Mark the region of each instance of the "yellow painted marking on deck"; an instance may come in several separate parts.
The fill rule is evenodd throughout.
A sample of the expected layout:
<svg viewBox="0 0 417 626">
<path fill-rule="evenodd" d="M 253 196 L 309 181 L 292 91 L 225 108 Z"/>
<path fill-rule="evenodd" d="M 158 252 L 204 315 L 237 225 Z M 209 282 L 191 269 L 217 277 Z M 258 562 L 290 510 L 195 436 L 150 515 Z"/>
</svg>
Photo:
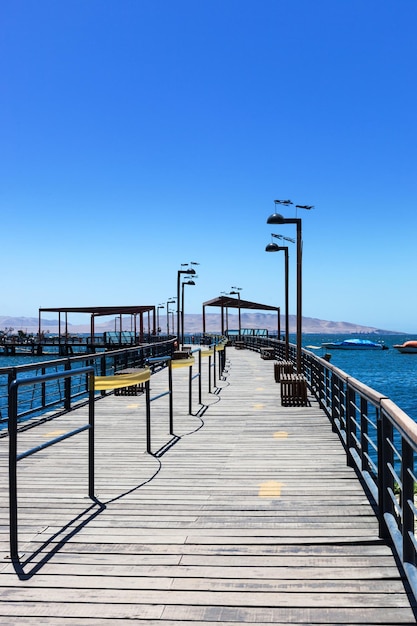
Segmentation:
<svg viewBox="0 0 417 626">
<path fill-rule="evenodd" d="M 259 497 L 270 498 L 277 498 L 281 497 L 281 489 L 285 484 L 273 480 L 260 484 L 259 494 L 258 492 Z"/>
<path fill-rule="evenodd" d="M 67 432 L 66 430 L 54 430 L 56 431 L 51 431 L 42 435 L 45 437 L 56 436 L 58 436 Z"/>
<path fill-rule="evenodd" d="M 255 404 L 253 405 L 253 409 L 258 410 L 260 410 L 264 408 L 264 404 L 260 403 L 259 404 Z"/>
<path fill-rule="evenodd" d="M 288 436 L 288 432 L 284 431 L 275 431 L 273 435 L 274 438 L 287 438 Z"/>
<path fill-rule="evenodd" d="M 258 387 L 257 386 L 256 391 L 264 391 L 264 388 L 262 387 Z"/>
<path fill-rule="evenodd" d="M 126 406 L 128 407 L 126 408 L 133 409 L 137 408 L 141 405 L 137 404 L 130 404 Z"/>
</svg>

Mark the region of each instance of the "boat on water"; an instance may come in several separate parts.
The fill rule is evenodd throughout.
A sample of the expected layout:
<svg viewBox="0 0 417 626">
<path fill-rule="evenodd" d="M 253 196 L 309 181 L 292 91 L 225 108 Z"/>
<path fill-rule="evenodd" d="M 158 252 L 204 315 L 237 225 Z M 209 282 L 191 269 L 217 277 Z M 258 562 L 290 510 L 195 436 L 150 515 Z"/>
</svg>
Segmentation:
<svg viewBox="0 0 417 626">
<path fill-rule="evenodd" d="M 417 353 L 417 341 L 415 340 L 409 340 L 411 341 L 407 341 L 400 345 L 394 345 L 393 347 L 399 351 L 401 353 Z"/>
<path fill-rule="evenodd" d="M 351 339 L 346 339 L 342 341 L 323 343 L 322 346 L 327 349 L 333 349 L 356 350 L 385 350 L 389 347 L 382 343 L 378 342 L 374 342 L 367 339 L 363 339 L 353 338 Z"/>
</svg>

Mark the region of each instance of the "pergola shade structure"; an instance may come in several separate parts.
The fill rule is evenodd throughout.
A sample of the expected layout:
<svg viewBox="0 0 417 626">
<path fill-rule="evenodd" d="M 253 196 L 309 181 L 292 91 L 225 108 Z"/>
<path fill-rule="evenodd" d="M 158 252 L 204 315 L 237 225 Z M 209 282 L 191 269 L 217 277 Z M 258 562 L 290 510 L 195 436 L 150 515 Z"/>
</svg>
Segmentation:
<svg viewBox="0 0 417 626">
<path fill-rule="evenodd" d="M 61 335 L 61 319 L 64 315 L 65 330 L 65 334 L 68 334 L 68 314 L 90 314 L 90 329 L 91 337 L 95 336 L 95 319 L 98 317 L 113 316 L 117 316 L 121 319 L 123 315 L 130 315 L 134 323 L 135 334 L 136 332 L 136 320 L 139 315 L 139 331 L 141 338 L 143 334 L 143 317 L 145 313 L 149 316 L 152 311 L 152 334 L 156 333 L 155 305 L 135 305 L 133 306 L 111 306 L 89 307 L 51 307 L 45 308 L 43 307 L 39 309 L 39 337 L 42 332 L 42 313 L 57 313 L 58 317 L 59 335 Z"/>
<path fill-rule="evenodd" d="M 221 331 L 223 335 L 225 330 L 224 325 L 224 309 L 241 309 L 263 311 L 273 311 L 277 312 L 277 326 L 278 338 L 280 335 L 280 307 L 264 304 L 262 304 L 239 298 L 235 298 L 227 295 L 223 295 L 203 303 L 203 311 L 202 315 L 203 319 L 203 333 L 206 333 L 206 307 L 216 307 L 221 309 Z"/>
</svg>

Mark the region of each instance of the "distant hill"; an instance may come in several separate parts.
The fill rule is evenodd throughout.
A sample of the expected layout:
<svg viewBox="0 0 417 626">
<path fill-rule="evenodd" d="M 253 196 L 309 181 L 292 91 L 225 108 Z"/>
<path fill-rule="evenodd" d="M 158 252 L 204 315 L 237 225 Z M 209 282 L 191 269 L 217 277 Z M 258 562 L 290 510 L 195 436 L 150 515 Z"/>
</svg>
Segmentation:
<svg viewBox="0 0 417 626">
<path fill-rule="evenodd" d="M 383 329 L 346 322 L 338 322 L 323 320 L 315 318 L 303 317 L 303 333 L 310 334 L 355 334 L 364 333 L 387 334 L 405 334 L 400 331 L 395 331 Z M 277 316 L 273 314 L 252 312 L 240 314 L 242 328 L 266 329 L 270 331 L 277 331 Z M 0 316 L 0 329 L 13 328 L 15 332 L 21 330 L 35 334 L 38 330 L 38 318 L 32 317 L 22 317 Z M 202 332 L 202 314 L 185 314 L 184 319 L 185 332 Z M 220 332 L 221 328 L 220 314 L 211 314 L 206 314 L 206 332 Z M 42 328 L 43 332 L 49 331 L 53 333 L 58 332 L 58 319 L 42 319 Z M 72 333 L 83 332 L 87 334 L 90 330 L 90 324 L 80 324 L 68 323 L 68 330 Z M 101 332 L 114 330 L 114 318 L 102 324 L 96 322 L 95 327 L 96 332 Z M 238 314 L 228 314 L 228 329 L 238 330 Z M 296 315 L 289 315 L 290 333 L 296 333 Z M 162 330 L 166 330 L 166 316 L 161 315 L 159 319 Z M 284 332 L 284 316 L 281 316 L 281 332 Z M 126 318 L 126 330 L 130 330 L 130 320 Z M 64 330 L 64 324 L 61 319 L 61 329 Z"/>
</svg>

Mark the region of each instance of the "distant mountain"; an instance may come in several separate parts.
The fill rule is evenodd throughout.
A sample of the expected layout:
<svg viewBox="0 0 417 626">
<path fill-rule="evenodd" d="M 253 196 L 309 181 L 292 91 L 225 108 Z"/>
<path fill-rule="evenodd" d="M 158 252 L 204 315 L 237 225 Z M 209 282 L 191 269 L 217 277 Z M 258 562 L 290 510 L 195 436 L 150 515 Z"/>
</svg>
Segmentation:
<svg viewBox="0 0 417 626">
<path fill-rule="evenodd" d="M 31 332 L 37 331 L 39 323 L 38 318 L 30 317 L 22 317 L 0 316 L 0 329 L 9 328 L 13 328 L 15 331 L 20 330 Z M 55 329 L 58 325 L 58 319 L 54 320 L 47 320 L 42 319 L 42 328 L 52 327 L 55 331 Z"/>
<path fill-rule="evenodd" d="M 335 322 L 313 318 L 303 317 L 303 333 L 326 334 L 355 334 L 364 333 L 387 334 L 405 334 L 399 331 L 394 331 L 345 322 Z M 252 312 L 241 314 L 241 328 L 267 329 L 269 331 L 277 331 L 277 316 L 272 314 Z M 0 329 L 11 328 L 15 331 L 21 330 L 31 333 L 38 333 L 38 318 L 30 317 L 22 317 L 0 316 Z M 185 332 L 197 333 L 202 331 L 202 314 L 185 314 L 184 319 Z M 220 332 L 221 328 L 220 314 L 211 314 L 206 314 L 206 332 Z M 42 319 L 42 331 L 58 332 L 58 320 Z M 68 323 L 68 329 L 70 333 L 90 332 L 90 324 L 74 324 Z M 114 318 L 102 324 L 95 323 L 95 329 L 97 333 L 114 330 Z M 238 314 L 228 314 L 228 329 L 238 330 Z M 296 333 L 296 315 L 289 315 L 290 333 Z M 166 316 L 160 316 L 159 322 L 163 332 L 166 328 Z M 281 315 L 281 333 L 285 331 L 284 324 L 285 318 Z M 126 318 L 126 325 L 125 330 L 130 330 L 130 319 Z M 61 319 L 61 330 L 64 331 L 64 324 Z"/>
</svg>

